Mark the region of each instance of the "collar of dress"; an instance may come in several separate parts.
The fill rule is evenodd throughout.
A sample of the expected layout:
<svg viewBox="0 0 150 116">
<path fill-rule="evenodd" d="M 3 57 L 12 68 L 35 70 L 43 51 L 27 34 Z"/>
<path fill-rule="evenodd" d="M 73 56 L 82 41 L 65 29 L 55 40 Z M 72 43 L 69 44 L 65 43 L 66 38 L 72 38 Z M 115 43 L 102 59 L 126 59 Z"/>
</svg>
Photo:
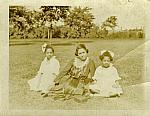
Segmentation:
<svg viewBox="0 0 150 116">
<path fill-rule="evenodd" d="M 47 61 L 47 57 L 45 57 L 44 61 L 47 62 L 48 62 L 56 58 L 56 56 L 52 56 L 49 61 L 48 59 Z"/>
<path fill-rule="evenodd" d="M 75 57 L 74 62 L 75 63 L 73 63 L 76 68 L 80 68 L 81 69 L 89 63 L 89 57 L 87 57 L 87 58 L 84 62 L 84 63 L 79 62 L 81 61 L 79 58 Z"/>
<path fill-rule="evenodd" d="M 106 69 L 112 68 L 114 66 L 111 62 L 110 65 L 108 68 L 103 68 L 105 67 L 100 66 L 100 68 L 105 70 Z"/>
</svg>

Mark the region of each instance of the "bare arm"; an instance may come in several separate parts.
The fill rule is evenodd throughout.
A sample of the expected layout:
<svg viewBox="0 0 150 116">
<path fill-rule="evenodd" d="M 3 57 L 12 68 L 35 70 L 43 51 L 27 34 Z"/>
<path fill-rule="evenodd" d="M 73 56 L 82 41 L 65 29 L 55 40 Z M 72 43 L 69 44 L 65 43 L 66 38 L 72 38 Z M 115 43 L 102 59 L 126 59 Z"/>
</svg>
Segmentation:
<svg viewBox="0 0 150 116">
<path fill-rule="evenodd" d="M 91 77 L 93 77 L 96 69 L 95 64 L 93 60 L 91 60 L 90 63 L 90 69 Z"/>
</svg>

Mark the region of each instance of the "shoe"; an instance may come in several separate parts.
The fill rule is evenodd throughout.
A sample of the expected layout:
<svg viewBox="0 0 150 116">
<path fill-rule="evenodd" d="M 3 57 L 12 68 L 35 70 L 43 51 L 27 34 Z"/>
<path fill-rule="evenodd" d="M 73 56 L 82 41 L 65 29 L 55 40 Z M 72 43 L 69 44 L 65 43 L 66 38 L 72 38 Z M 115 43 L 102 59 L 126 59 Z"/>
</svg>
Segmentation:
<svg viewBox="0 0 150 116">
<path fill-rule="evenodd" d="M 45 94 L 46 93 L 41 93 L 41 95 Z"/>
<path fill-rule="evenodd" d="M 47 92 L 45 95 L 44 93 L 42 97 L 45 98 L 43 97 L 48 97 L 48 96 Z"/>
<path fill-rule="evenodd" d="M 36 90 L 36 92 L 41 92 L 41 90 Z"/>
<path fill-rule="evenodd" d="M 109 96 L 111 98 L 115 97 L 119 97 L 119 95 L 118 94 L 114 94 Z"/>
</svg>

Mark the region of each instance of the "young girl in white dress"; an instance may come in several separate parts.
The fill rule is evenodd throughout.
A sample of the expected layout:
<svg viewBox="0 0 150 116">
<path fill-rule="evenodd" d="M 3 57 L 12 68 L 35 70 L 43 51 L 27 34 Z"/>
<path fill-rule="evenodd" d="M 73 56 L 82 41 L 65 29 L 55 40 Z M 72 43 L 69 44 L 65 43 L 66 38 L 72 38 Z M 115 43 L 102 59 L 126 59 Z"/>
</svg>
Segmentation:
<svg viewBox="0 0 150 116">
<path fill-rule="evenodd" d="M 118 80 L 120 80 L 121 79 L 118 74 L 117 70 L 113 65 L 111 62 L 113 61 L 114 53 L 110 51 L 108 51 L 104 50 L 100 52 L 100 57 L 99 57 L 102 63 L 102 65 L 98 67 L 97 68 L 94 75 L 93 79 L 94 81 L 92 85 L 90 85 L 90 87 L 91 91 L 95 93 L 94 95 L 96 96 L 109 97 L 116 96 L 120 96 L 123 92 L 121 86 L 119 84 Z"/>
<path fill-rule="evenodd" d="M 42 51 L 44 52 L 46 57 L 44 59 L 41 64 L 40 68 L 36 76 L 32 79 L 28 81 L 29 87 L 30 85 L 30 90 L 37 91 L 41 91 L 41 95 L 44 97 L 47 97 L 48 95 L 48 91 L 49 93 L 50 87 L 52 87 L 54 84 L 54 82 L 53 82 L 57 75 L 58 75 L 60 66 L 59 62 L 54 55 L 54 50 L 50 45 L 44 44 L 42 47 Z"/>
</svg>

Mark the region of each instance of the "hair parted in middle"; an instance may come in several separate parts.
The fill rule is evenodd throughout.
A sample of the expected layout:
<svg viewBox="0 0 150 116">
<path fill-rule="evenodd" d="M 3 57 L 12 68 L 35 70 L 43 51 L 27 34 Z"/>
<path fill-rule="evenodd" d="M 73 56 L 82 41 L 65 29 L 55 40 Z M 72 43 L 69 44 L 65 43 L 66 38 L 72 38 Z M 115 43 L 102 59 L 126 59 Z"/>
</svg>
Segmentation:
<svg viewBox="0 0 150 116">
<path fill-rule="evenodd" d="M 88 54 L 88 50 L 85 45 L 86 44 L 78 44 L 76 48 L 75 55 L 78 56 L 78 50 L 80 49 L 84 49 Z"/>
<path fill-rule="evenodd" d="M 45 48 L 45 51 L 44 52 L 45 54 L 47 49 L 51 49 L 54 54 L 54 49 L 51 45 L 47 44 Z"/>
</svg>

